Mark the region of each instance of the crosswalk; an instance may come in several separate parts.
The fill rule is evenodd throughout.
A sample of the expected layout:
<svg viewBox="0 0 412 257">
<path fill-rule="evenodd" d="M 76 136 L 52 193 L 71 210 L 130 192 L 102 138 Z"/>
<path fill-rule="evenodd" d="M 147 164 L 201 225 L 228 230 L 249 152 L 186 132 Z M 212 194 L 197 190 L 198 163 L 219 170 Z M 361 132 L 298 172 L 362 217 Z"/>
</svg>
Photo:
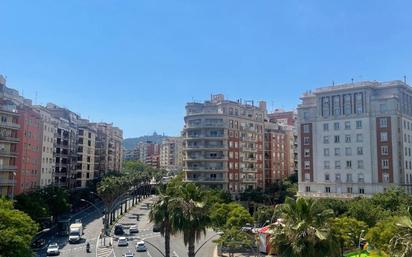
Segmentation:
<svg viewBox="0 0 412 257">
<path fill-rule="evenodd" d="M 98 247 L 97 250 L 96 256 L 99 257 L 106 257 L 110 256 L 113 250 L 111 247 Z"/>
</svg>

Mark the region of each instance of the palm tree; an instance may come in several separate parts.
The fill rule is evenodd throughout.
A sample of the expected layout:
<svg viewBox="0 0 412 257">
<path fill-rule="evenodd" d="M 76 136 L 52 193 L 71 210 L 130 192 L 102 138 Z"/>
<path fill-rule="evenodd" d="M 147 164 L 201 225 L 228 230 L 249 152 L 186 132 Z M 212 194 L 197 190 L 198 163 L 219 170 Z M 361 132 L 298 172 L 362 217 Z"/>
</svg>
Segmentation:
<svg viewBox="0 0 412 257">
<path fill-rule="evenodd" d="M 412 256 L 412 208 L 409 208 L 409 216 L 404 216 L 400 218 L 396 224 L 398 231 L 390 241 L 390 246 L 389 248 L 391 253 L 390 256 L 397 257 L 405 257 Z"/>
<path fill-rule="evenodd" d="M 170 202 L 171 196 L 167 195 L 166 192 L 160 192 L 159 196 L 155 202 L 152 206 L 150 211 L 149 216 L 150 221 L 160 225 L 160 231 L 161 235 L 165 238 L 165 257 L 170 257 L 170 242 L 171 226 L 170 222 L 169 217 Z"/>
<path fill-rule="evenodd" d="M 188 257 L 195 257 L 195 242 L 198 242 L 202 236 L 206 234 L 206 229 L 210 224 L 210 219 L 208 215 L 209 211 L 209 207 L 207 204 L 205 192 L 193 183 L 185 183 L 180 185 L 179 185 L 175 193 L 176 196 L 170 199 L 170 220 L 172 229 L 177 232 L 178 231 L 183 233 L 184 244 L 188 247 Z"/>
<path fill-rule="evenodd" d="M 283 220 L 278 224 L 272 225 L 273 233 L 271 240 L 272 247 L 278 255 L 288 257 L 304 257 L 327 256 L 339 256 L 339 249 L 333 242 L 327 220 L 333 216 L 333 210 L 323 210 L 319 208 L 316 201 L 312 199 L 298 198 L 297 200 L 287 197 L 283 205 L 279 205 L 281 216 Z"/>
</svg>

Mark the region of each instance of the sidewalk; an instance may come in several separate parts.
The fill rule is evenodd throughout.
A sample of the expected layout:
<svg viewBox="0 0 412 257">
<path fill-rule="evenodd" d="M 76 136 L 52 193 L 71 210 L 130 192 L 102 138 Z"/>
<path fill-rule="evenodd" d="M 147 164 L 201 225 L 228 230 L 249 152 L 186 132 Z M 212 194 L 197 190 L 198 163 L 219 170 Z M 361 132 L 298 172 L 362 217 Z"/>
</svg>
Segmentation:
<svg viewBox="0 0 412 257">
<path fill-rule="evenodd" d="M 255 253 L 233 253 L 233 256 L 236 257 L 256 257 Z M 217 247 L 216 245 L 213 255 L 213 257 L 228 257 L 229 255 L 229 253 L 224 253 L 220 255 L 218 255 L 218 252 Z M 264 253 L 260 253 L 256 256 L 262 257 L 274 257 L 271 255 L 265 255 Z"/>
</svg>

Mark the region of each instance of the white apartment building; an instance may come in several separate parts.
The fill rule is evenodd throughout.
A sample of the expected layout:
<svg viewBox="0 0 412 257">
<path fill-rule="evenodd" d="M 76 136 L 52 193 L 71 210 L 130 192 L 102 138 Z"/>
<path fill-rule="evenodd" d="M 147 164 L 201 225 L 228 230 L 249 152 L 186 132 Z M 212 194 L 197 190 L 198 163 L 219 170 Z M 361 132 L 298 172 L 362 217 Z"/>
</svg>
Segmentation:
<svg viewBox="0 0 412 257">
<path fill-rule="evenodd" d="M 167 137 L 169 138 L 164 139 L 160 147 L 160 168 L 165 170 L 174 172 L 178 171 L 182 169 L 183 153 L 182 154 L 183 143 L 183 139 L 180 137 Z"/>
<path fill-rule="evenodd" d="M 33 106 L 34 110 L 39 113 L 43 122 L 43 132 L 42 151 L 41 164 L 40 183 L 40 187 L 44 187 L 53 184 L 54 180 L 55 162 L 55 133 L 57 132 L 57 128 L 58 120 L 52 117 L 52 115 L 48 112 L 46 108 L 42 106 Z"/>
<path fill-rule="evenodd" d="M 360 195 L 371 195 L 378 192 L 382 192 L 392 185 L 404 187 L 407 192 L 412 193 L 412 157 L 411 153 L 412 143 L 412 88 L 402 81 L 378 82 L 364 82 L 346 84 L 321 88 L 305 93 L 301 98 L 302 102 L 298 107 L 299 194 L 304 196 L 349 198 Z"/>
</svg>

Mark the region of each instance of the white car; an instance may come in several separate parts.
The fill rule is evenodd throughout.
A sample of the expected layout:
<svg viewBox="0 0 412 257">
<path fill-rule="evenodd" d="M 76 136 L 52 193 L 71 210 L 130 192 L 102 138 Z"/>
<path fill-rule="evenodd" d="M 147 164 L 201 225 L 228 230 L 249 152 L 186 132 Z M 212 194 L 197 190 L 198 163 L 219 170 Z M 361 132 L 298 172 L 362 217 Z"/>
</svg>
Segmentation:
<svg viewBox="0 0 412 257">
<path fill-rule="evenodd" d="M 130 225 L 129 232 L 132 233 L 138 233 L 139 232 L 138 227 L 137 225 L 132 225 L 131 227 Z"/>
<path fill-rule="evenodd" d="M 128 242 L 126 237 L 119 237 L 118 242 L 118 246 L 128 246 Z"/>
<path fill-rule="evenodd" d="M 123 257 L 134 257 L 134 254 L 133 253 L 129 251 L 129 252 L 124 253 L 122 256 Z"/>
<path fill-rule="evenodd" d="M 136 251 L 139 252 L 143 252 L 147 250 L 146 245 L 145 247 L 145 243 L 144 241 L 140 241 L 136 243 Z"/>
<path fill-rule="evenodd" d="M 49 244 L 49 245 L 47 249 L 47 253 L 48 257 L 50 255 L 59 255 L 60 251 L 59 253 L 59 245 L 56 243 L 53 243 Z"/>
</svg>

